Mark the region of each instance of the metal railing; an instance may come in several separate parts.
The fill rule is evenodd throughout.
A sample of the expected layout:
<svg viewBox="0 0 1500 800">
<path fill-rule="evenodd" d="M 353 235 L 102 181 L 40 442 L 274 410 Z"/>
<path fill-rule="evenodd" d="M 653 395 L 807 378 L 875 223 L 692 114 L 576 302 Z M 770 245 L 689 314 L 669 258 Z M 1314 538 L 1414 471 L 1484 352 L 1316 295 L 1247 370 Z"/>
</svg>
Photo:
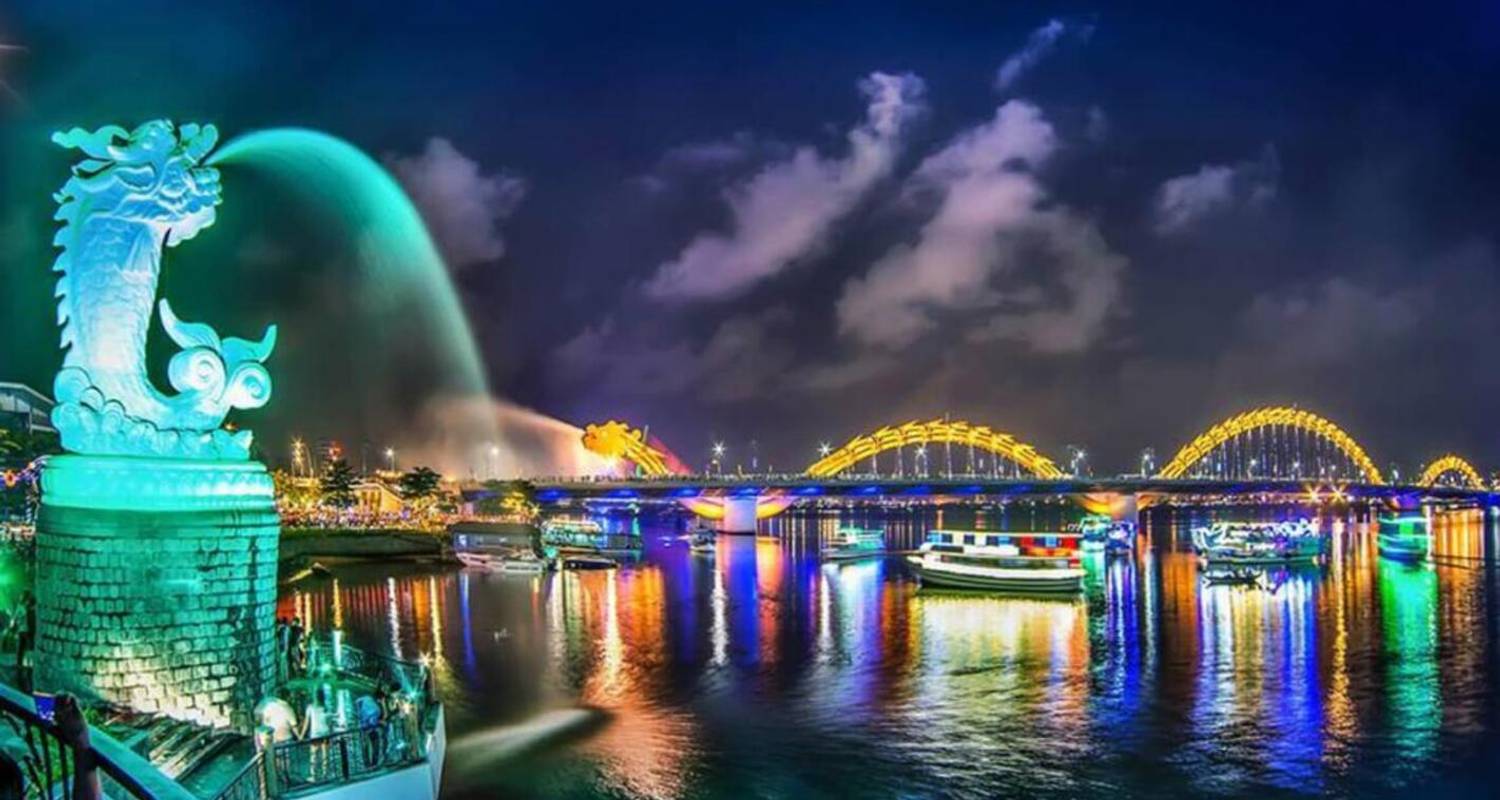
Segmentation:
<svg viewBox="0 0 1500 800">
<path fill-rule="evenodd" d="M 239 773 L 214 796 L 214 800 L 268 800 L 273 796 L 272 789 L 268 784 L 265 772 L 265 752 L 257 752 L 241 769 Z"/>
<path fill-rule="evenodd" d="M 360 678 L 375 686 L 394 684 L 400 692 L 400 710 L 383 716 L 379 723 L 341 730 L 319 738 L 268 744 L 261 755 L 269 757 L 269 763 L 262 762 L 260 794 L 249 788 L 226 787 L 247 793 L 231 795 L 221 793 L 216 800 L 241 800 L 279 797 L 312 787 L 336 785 L 427 762 L 427 740 L 434 730 L 439 705 L 431 688 L 426 666 L 372 653 L 327 637 L 316 637 L 308 643 L 306 671 L 310 675 L 326 674 Z"/>
<path fill-rule="evenodd" d="M 0 683 L 0 717 L 25 744 L 26 750 L 20 760 L 27 779 L 27 797 L 49 800 L 73 800 L 76 762 L 72 745 L 64 739 L 57 725 L 37 714 L 34 698 Z M 144 759 L 97 729 L 90 729 L 90 756 L 99 771 L 106 797 L 133 797 L 139 800 L 196 800 L 193 795 L 163 775 Z"/>
</svg>

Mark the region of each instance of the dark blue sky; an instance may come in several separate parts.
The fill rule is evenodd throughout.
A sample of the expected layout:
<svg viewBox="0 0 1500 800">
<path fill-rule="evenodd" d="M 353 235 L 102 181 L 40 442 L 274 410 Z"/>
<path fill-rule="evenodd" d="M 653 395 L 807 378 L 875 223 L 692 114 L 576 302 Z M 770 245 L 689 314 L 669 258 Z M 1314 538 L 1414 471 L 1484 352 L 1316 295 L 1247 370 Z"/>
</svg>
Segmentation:
<svg viewBox="0 0 1500 800">
<path fill-rule="evenodd" d="M 292 124 L 335 132 L 385 160 L 411 186 L 446 250 L 497 389 L 517 401 L 578 423 L 618 414 L 649 425 L 693 461 L 713 435 L 743 444 L 754 437 L 772 463 L 799 467 L 819 439 L 840 440 L 877 424 L 949 412 L 1015 432 L 1054 453 L 1069 442 L 1089 445 L 1104 469 L 1124 469 L 1143 445 L 1167 452 L 1215 418 L 1261 402 L 1298 402 L 1344 423 L 1383 462 L 1414 464 L 1451 447 L 1500 466 L 1500 445 L 1492 434 L 1500 192 L 1500 8 L 1493 3 L 1411 6 L 1301 4 L 1274 12 L 1249 4 L 787 4 L 576 5 L 133 3 L 108 9 L 26 2 L 0 11 L 0 39 L 26 49 L 0 55 L 0 74 L 21 97 L 0 102 L 0 304 L 11 336 L 35 343 L 0 353 L 0 371 L 46 386 L 55 363 L 47 305 L 47 195 L 61 183 L 68 158 L 44 143 L 50 129 L 167 117 L 216 121 L 227 133 Z M 293 373 L 287 403 L 255 423 L 276 437 L 320 417 L 340 436 L 354 437 L 339 397 L 297 389 Z M 315 317 L 309 292 L 266 293 L 261 316 Z M 225 274 L 266 267 L 223 244 Z M 295 246 L 283 255 L 314 271 L 318 262 Z M 192 284 L 222 297 L 220 277 Z"/>
</svg>

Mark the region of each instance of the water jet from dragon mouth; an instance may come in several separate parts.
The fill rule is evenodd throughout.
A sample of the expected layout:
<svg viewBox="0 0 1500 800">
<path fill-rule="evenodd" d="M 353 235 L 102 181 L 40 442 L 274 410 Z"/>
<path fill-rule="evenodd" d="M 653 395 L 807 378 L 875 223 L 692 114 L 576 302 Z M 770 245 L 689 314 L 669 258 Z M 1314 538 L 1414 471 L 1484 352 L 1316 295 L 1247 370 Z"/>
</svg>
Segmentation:
<svg viewBox="0 0 1500 800">
<path fill-rule="evenodd" d="M 208 160 L 230 176 L 252 174 L 267 181 L 271 193 L 259 203 L 226 203 L 222 213 L 264 215 L 269 207 L 285 219 L 254 221 L 285 232 L 288 223 L 311 235 L 338 240 L 342 267 L 314 280 L 305 265 L 312 260 L 295 253 L 285 281 L 295 287 L 276 318 L 285 321 L 278 384 L 284 387 L 292 419 L 273 420 L 272 430 L 367 441 L 398 449 L 400 465 L 428 464 L 459 475 L 573 474 L 593 463 L 577 441 L 577 428 L 492 398 L 480 352 L 448 270 L 418 210 L 393 176 L 360 149 L 337 137 L 307 129 L 283 128 L 252 132 L 229 141 Z M 225 195 L 243 190 L 239 179 L 226 180 Z M 262 442 L 263 449 L 280 452 L 274 439 Z M 288 193 L 309 212 L 284 203 Z"/>
</svg>

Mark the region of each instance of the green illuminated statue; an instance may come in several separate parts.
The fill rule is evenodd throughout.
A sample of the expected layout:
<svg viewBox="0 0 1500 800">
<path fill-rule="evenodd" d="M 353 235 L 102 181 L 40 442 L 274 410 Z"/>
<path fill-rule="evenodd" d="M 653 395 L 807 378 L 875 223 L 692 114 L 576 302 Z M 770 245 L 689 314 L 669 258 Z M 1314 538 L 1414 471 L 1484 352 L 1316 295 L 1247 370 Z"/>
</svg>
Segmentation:
<svg viewBox="0 0 1500 800">
<path fill-rule="evenodd" d="M 213 224 L 220 191 L 218 170 L 202 163 L 218 139 L 215 127 L 155 120 L 128 131 L 116 126 L 54 134 L 53 141 L 88 156 L 73 167 L 73 174 L 56 197 L 60 206 L 55 218 L 63 223 L 54 241 L 63 251 L 56 260 L 58 315 L 65 358 L 55 382 L 53 420 L 67 451 L 91 455 L 151 456 L 203 460 L 247 459 L 252 433 L 220 428 L 229 410 L 257 408 L 269 401 L 272 383 L 263 363 L 275 346 L 276 328 L 270 325 L 260 342 L 221 337 L 210 325 L 180 321 L 165 298 L 160 301 L 159 314 L 166 333 L 181 350 L 168 363 L 168 378 L 176 394 L 163 393 L 149 379 L 145 356 L 147 334 L 156 297 L 163 252 Z"/>
</svg>

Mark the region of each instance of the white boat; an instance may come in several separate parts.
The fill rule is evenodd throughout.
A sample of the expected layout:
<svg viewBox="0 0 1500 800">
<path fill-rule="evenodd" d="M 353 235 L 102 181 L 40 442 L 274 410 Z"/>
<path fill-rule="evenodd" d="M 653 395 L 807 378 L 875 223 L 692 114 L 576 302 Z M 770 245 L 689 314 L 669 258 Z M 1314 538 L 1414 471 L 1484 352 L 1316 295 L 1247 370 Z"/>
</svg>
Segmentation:
<svg viewBox="0 0 1500 800">
<path fill-rule="evenodd" d="M 458 551 L 454 554 L 465 567 L 493 572 L 512 573 L 526 573 L 531 574 L 544 572 L 550 568 L 551 562 L 532 553 L 517 551 L 507 553 Z"/>
<path fill-rule="evenodd" d="M 493 572 L 513 572 L 532 573 L 544 571 L 550 567 L 550 560 L 537 553 L 537 529 L 528 525 L 487 525 L 474 523 L 455 526 L 451 533 L 451 543 L 455 557 L 466 567 Z"/>
<path fill-rule="evenodd" d="M 907 557 L 923 586 L 1030 594 L 1068 595 L 1081 592 L 1085 575 L 1079 559 L 1080 534 L 1059 532 L 1019 533 L 954 530 L 933 530 L 916 554 Z"/>
<path fill-rule="evenodd" d="M 820 552 L 823 560 L 848 560 L 885 555 L 884 529 L 866 529 L 847 527 L 838 530 L 822 548 Z"/>
</svg>

